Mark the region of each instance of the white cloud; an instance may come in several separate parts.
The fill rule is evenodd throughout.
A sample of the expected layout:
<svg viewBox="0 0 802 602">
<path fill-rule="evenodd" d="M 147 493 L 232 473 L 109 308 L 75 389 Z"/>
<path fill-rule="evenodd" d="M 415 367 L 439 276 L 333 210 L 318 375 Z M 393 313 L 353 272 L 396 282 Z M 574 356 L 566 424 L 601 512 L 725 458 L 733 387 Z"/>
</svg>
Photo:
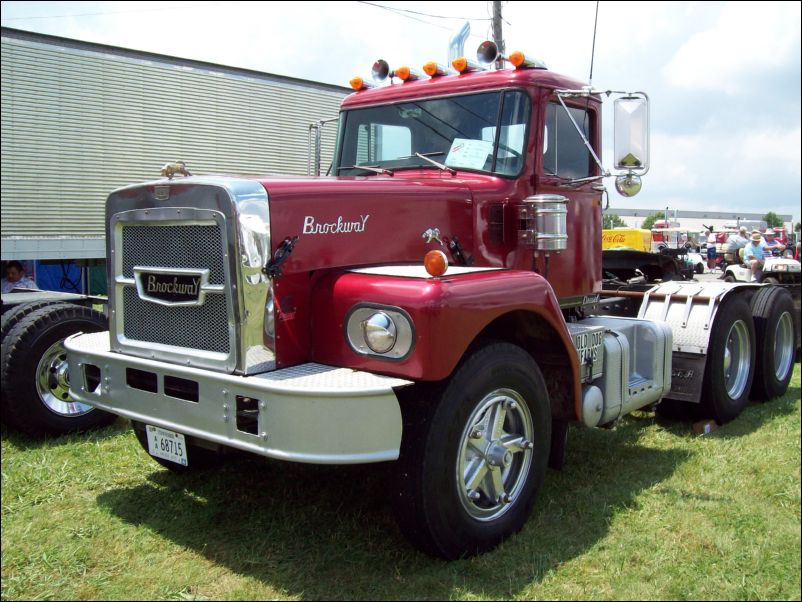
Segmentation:
<svg viewBox="0 0 802 602">
<path fill-rule="evenodd" d="M 671 83 L 682 88 L 717 90 L 736 95 L 742 89 L 743 81 L 763 69 L 773 69 L 784 66 L 793 58 L 799 58 L 800 38 L 800 4 L 796 2 L 730 2 L 723 7 L 718 21 L 712 28 L 694 33 L 676 53 L 664 68 L 664 74 Z"/>
</svg>

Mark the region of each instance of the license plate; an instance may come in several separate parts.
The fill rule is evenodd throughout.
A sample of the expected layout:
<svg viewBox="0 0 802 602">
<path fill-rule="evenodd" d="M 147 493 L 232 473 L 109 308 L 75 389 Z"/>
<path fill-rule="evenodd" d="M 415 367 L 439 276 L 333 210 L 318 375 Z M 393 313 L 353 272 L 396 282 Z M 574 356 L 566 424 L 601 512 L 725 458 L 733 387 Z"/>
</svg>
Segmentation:
<svg viewBox="0 0 802 602">
<path fill-rule="evenodd" d="M 152 456 L 171 461 L 183 466 L 188 466 L 187 448 L 184 435 L 179 433 L 153 426 L 147 424 L 148 451 Z"/>
</svg>

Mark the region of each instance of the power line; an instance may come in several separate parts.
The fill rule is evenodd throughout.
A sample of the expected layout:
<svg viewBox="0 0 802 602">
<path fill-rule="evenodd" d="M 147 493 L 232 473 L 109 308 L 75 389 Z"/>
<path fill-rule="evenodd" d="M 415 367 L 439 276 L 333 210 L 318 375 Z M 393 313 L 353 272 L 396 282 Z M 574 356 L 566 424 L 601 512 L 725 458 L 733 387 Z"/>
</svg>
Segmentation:
<svg viewBox="0 0 802 602">
<path fill-rule="evenodd" d="M 492 18 L 471 18 L 459 16 L 449 16 L 437 15 L 404 9 L 397 8 L 379 4 L 362 0 L 356 0 L 360 3 L 398 13 L 407 13 L 432 18 L 475 21 L 492 21 Z"/>
</svg>

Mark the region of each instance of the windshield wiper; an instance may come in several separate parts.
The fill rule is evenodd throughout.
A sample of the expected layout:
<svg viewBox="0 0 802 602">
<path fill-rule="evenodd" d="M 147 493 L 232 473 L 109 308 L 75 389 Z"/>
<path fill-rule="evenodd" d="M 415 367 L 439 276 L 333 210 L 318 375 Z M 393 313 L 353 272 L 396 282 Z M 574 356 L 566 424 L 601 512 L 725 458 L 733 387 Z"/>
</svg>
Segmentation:
<svg viewBox="0 0 802 602">
<path fill-rule="evenodd" d="M 420 158 L 443 171 L 447 171 L 453 175 L 456 175 L 456 170 L 434 160 L 429 157 L 432 156 L 442 155 L 445 153 L 441 152 L 421 153 L 415 152 L 414 154 L 406 157 L 400 157 L 400 159 L 410 159 L 414 157 Z"/>
<path fill-rule="evenodd" d="M 349 169 L 359 169 L 371 172 L 377 174 L 384 174 L 392 176 L 393 172 L 390 170 L 376 166 L 354 165 L 356 166 L 342 166 L 337 168 L 337 171 Z"/>
</svg>

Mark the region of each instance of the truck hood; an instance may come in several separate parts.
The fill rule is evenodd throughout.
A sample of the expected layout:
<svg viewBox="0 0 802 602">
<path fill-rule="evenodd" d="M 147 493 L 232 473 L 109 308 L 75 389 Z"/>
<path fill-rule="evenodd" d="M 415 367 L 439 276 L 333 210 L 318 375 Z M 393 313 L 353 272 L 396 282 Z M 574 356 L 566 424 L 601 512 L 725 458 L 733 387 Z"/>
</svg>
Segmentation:
<svg viewBox="0 0 802 602">
<path fill-rule="evenodd" d="M 465 181 L 447 174 L 427 172 L 391 176 L 290 178 L 271 178 L 258 180 L 268 192 L 272 247 L 274 252 L 285 239 L 299 237 L 292 253 L 281 268 L 284 273 L 304 272 L 324 268 L 407 262 L 421 263 L 426 252 L 440 246 L 435 242 L 427 243 L 421 235 L 428 229 L 439 228 L 443 237 L 456 237 L 468 252 L 473 248 L 472 196 Z"/>
</svg>

